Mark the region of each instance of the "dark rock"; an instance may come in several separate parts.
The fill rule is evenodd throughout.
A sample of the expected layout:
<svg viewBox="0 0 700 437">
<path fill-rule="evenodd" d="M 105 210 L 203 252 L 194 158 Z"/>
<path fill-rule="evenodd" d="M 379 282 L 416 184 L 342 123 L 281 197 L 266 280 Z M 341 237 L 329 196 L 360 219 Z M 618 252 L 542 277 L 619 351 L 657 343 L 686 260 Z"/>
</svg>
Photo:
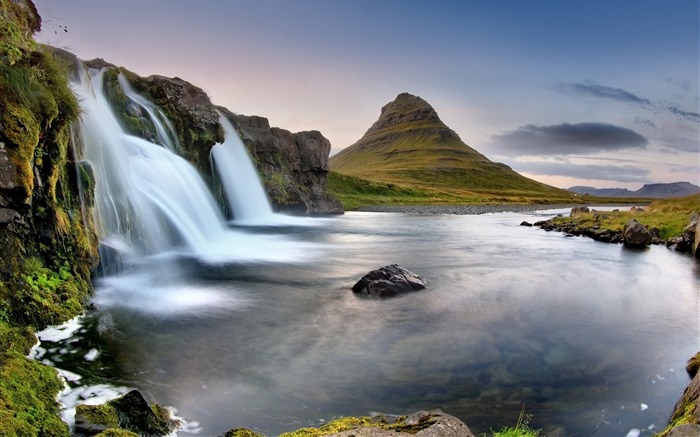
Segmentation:
<svg viewBox="0 0 700 437">
<path fill-rule="evenodd" d="M 696 424 L 684 424 L 673 428 L 669 432 L 666 437 L 696 437 L 700 436 L 700 425 Z"/>
<path fill-rule="evenodd" d="M 570 213 L 570 217 L 573 217 L 577 215 L 590 212 L 589 208 L 586 206 L 578 206 L 573 208 L 572 208 Z"/>
<path fill-rule="evenodd" d="M 286 130 L 270 126 L 266 118 L 255 116 L 247 116 L 233 113 L 224 108 L 217 108 L 228 118 L 237 129 L 251 156 L 255 162 L 274 208 L 278 210 L 284 210 L 312 215 L 325 214 L 341 214 L 345 211 L 339 201 L 327 193 L 327 176 L 329 169 L 330 142 L 318 131 L 307 131 L 292 133 Z"/>
<path fill-rule="evenodd" d="M 138 390 L 132 390 L 121 397 L 101 405 L 79 405 L 76 411 L 75 434 L 81 436 L 91 436 L 111 428 L 119 428 L 131 431 L 143 437 L 154 437 L 168 435 L 180 426 L 180 422 L 172 417 L 168 410 L 156 404 L 149 404 Z"/>
<path fill-rule="evenodd" d="M 380 296 L 392 296 L 403 293 L 420 290 L 426 288 L 427 282 L 422 278 L 396 264 L 392 264 L 376 270 L 371 271 L 361 278 L 352 288 L 353 293 Z"/>
<path fill-rule="evenodd" d="M 525 226 L 530 227 L 534 226 L 532 224 L 526 221 L 522 221 L 520 224 L 520 226 Z"/>
<path fill-rule="evenodd" d="M 644 247 L 651 244 L 652 236 L 645 226 L 641 224 L 634 219 L 633 219 L 625 224 L 623 231 L 623 240 L 625 245 L 629 247 Z"/>
<path fill-rule="evenodd" d="M 694 243 L 693 244 L 693 253 L 695 257 L 696 258 L 700 258 L 700 221 L 696 226 Z"/>
</svg>

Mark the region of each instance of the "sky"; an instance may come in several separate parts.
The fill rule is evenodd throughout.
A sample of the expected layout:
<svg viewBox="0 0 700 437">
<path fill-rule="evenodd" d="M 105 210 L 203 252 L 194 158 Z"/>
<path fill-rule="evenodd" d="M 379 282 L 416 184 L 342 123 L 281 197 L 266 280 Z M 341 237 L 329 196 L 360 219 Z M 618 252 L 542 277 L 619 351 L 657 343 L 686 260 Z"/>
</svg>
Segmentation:
<svg viewBox="0 0 700 437">
<path fill-rule="evenodd" d="M 144 76 L 155 74 L 184 79 L 206 90 L 212 101 L 237 113 L 267 117 L 272 125 L 292 131 L 318 130 L 331 141 L 333 153 L 356 142 L 379 116 L 382 107 L 404 91 L 421 97 L 433 106 L 441 118 L 467 145 L 531 178 L 562 188 L 578 185 L 639 189 L 643 184 L 687 181 L 700 186 L 700 0 L 427 0 L 34 0 L 44 24 L 38 40 L 73 52 L 81 59 L 101 58 Z"/>
</svg>

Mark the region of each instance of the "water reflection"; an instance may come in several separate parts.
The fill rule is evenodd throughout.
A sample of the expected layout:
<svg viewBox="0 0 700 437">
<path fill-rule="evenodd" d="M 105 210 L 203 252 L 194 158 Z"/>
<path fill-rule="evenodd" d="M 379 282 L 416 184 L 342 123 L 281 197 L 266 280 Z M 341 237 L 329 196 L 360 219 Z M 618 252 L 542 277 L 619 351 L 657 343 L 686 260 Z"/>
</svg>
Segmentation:
<svg viewBox="0 0 700 437">
<path fill-rule="evenodd" d="M 140 387 L 179 409 L 180 414 L 202 425 L 201 435 L 215 435 L 233 427 L 249 427 L 271 435 L 342 415 L 356 415 L 370 412 L 407 413 L 426 408 L 440 408 L 465 420 L 476 434 L 515 422 L 523 404 L 537 427 L 562 428 L 572 435 L 600 436 L 625 435 L 630 428 L 662 427 L 688 379 L 681 366 L 698 348 L 698 262 L 658 246 L 641 253 L 611 245 L 518 226 L 522 220 L 537 221 L 538 214 L 497 214 L 478 216 L 415 216 L 399 214 L 351 213 L 335 219 L 324 219 L 322 226 L 284 230 L 285 237 L 309 244 L 317 251 L 306 263 L 188 264 L 176 285 L 156 278 L 135 277 L 129 286 L 111 287 L 108 279 L 98 288 L 96 317 L 111 316 L 117 333 L 114 352 L 122 369 L 122 384 Z M 429 279 L 429 289 L 394 299 L 361 299 L 350 292 L 351 285 L 368 270 L 395 262 Z M 151 292 L 175 295 L 161 301 L 147 298 Z M 270 239 L 275 229 L 253 230 L 249 233 L 262 232 Z M 157 317 L 139 309 L 158 308 Z"/>
</svg>

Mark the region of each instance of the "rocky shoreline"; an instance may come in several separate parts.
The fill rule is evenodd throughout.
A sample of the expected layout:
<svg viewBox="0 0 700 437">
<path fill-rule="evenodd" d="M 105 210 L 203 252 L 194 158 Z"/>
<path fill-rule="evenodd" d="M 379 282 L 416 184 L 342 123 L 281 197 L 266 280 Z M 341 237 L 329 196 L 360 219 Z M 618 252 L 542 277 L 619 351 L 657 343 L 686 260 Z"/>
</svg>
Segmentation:
<svg viewBox="0 0 700 437">
<path fill-rule="evenodd" d="M 426 215 L 437 214 L 468 215 L 479 215 L 484 214 L 509 212 L 522 213 L 554 209 L 562 209 L 571 208 L 577 206 L 576 204 L 474 204 L 470 205 L 415 205 L 393 206 L 379 205 L 362 207 L 356 210 L 362 212 L 400 213 L 411 214 L 422 214 Z"/>
</svg>

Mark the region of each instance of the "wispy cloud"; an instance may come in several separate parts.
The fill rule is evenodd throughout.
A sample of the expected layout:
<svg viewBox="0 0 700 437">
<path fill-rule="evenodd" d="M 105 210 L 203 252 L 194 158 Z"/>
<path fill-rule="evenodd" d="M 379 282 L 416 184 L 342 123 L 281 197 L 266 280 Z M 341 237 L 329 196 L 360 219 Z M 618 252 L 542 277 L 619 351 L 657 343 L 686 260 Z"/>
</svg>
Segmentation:
<svg viewBox="0 0 700 437">
<path fill-rule="evenodd" d="M 634 119 L 634 123 L 638 125 L 641 125 L 655 129 L 657 129 L 657 128 L 656 124 L 651 121 L 651 120 L 639 117 L 640 116 L 635 116 Z"/>
<path fill-rule="evenodd" d="M 580 164 L 556 162 L 524 162 L 512 163 L 515 170 L 543 176 L 564 176 L 587 180 L 602 180 L 615 181 L 624 183 L 635 182 L 647 182 L 648 178 L 650 174 L 650 170 L 644 167 L 634 166 L 599 165 L 595 164 Z"/>
<path fill-rule="evenodd" d="M 586 155 L 631 148 L 646 148 L 649 142 L 645 137 L 630 129 L 606 123 L 597 123 L 593 122 L 573 124 L 567 123 L 543 126 L 527 125 L 492 137 L 490 148 L 494 152 L 508 156 L 559 155 L 581 154 Z"/>
<path fill-rule="evenodd" d="M 686 119 L 697 122 L 700 121 L 700 114 L 693 112 L 685 111 L 673 105 L 667 106 L 667 110 L 673 114 Z"/>
<path fill-rule="evenodd" d="M 602 85 L 577 82 L 571 82 L 569 83 L 560 83 L 552 87 L 555 91 L 576 96 L 587 97 L 592 97 L 636 105 L 654 112 L 664 112 L 669 113 L 679 118 L 696 122 L 700 121 L 700 114 L 682 109 L 677 104 L 670 104 L 663 102 L 654 102 L 624 89 Z M 678 82 L 678 86 L 685 89 L 690 86 L 688 81 Z M 635 116 L 635 123 L 642 119 Z M 653 127 L 656 127 L 653 122 L 649 121 Z"/>
<path fill-rule="evenodd" d="M 588 84 L 573 82 L 571 83 L 558 84 L 554 89 L 558 91 L 577 95 L 588 96 L 642 105 L 651 105 L 651 101 L 621 88 L 617 88 L 594 84 Z"/>
</svg>

